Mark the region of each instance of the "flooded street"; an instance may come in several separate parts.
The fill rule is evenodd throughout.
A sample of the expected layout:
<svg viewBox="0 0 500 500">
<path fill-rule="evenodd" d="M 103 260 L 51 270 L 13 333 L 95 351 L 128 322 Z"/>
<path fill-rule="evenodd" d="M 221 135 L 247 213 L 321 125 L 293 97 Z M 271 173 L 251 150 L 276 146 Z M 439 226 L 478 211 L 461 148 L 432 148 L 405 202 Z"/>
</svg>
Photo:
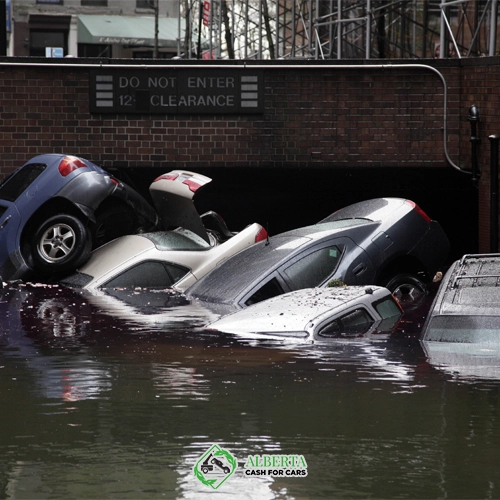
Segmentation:
<svg viewBox="0 0 500 500">
<path fill-rule="evenodd" d="M 500 355 L 495 352 L 443 351 L 426 353 L 417 339 L 430 299 L 404 317 L 396 333 L 375 338 L 308 344 L 240 340 L 202 329 L 214 317 L 194 305 L 182 305 L 167 293 L 154 295 L 147 310 L 123 303 L 119 297 L 84 297 L 56 286 L 17 285 L 0 291 L 0 382 L 2 430 L 0 434 L 0 498 L 124 498 L 198 498 L 208 496 L 228 499 L 461 498 L 500 498 Z M 302 455 L 307 463 L 307 477 L 247 476 L 244 465 L 250 455 Z M 192 469 L 214 443 L 227 450 L 237 459 L 238 467 L 217 490 L 202 483 Z"/>
</svg>

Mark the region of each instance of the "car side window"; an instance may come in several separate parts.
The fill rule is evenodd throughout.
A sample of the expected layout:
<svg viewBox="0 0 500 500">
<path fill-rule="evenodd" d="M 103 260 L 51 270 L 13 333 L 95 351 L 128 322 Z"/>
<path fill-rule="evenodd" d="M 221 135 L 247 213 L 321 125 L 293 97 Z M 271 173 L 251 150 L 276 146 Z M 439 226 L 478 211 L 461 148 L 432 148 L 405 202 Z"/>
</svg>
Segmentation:
<svg viewBox="0 0 500 500">
<path fill-rule="evenodd" d="M 291 283 L 293 289 L 300 289 L 314 287 L 319 285 L 327 279 L 336 269 L 340 261 L 342 253 L 341 249 L 337 246 L 329 246 L 317 250 L 307 255 L 286 268 L 283 273 Z"/>
<path fill-rule="evenodd" d="M 8 201 L 13 202 L 28 188 L 45 169 L 47 165 L 32 163 L 34 164 L 29 164 L 18 170 L 9 176 L 0 186 L 0 198 Z"/>
<path fill-rule="evenodd" d="M 370 314 L 363 308 L 358 308 L 338 318 L 324 326 L 318 333 L 319 336 L 327 337 L 331 338 L 336 337 L 357 336 L 366 333 L 370 328 L 374 321 Z"/>
<path fill-rule="evenodd" d="M 156 261 L 148 261 L 137 265 L 129 269 L 107 282 L 102 288 L 118 288 L 133 287 L 156 288 L 162 288 L 172 286 L 189 271 L 183 267 Z"/>
<path fill-rule="evenodd" d="M 276 278 L 273 278 L 265 284 L 253 294 L 250 298 L 245 301 L 245 305 L 249 306 L 267 299 L 283 294 L 284 290 Z"/>
</svg>

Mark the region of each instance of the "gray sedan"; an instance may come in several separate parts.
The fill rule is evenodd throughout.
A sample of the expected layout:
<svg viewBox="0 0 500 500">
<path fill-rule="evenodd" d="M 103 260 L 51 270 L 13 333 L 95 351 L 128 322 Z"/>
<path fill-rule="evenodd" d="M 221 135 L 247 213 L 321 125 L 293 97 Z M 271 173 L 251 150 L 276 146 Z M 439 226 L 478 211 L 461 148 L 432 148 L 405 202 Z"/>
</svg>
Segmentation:
<svg viewBox="0 0 500 500">
<path fill-rule="evenodd" d="M 426 282 L 430 282 L 447 257 L 449 249 L 449 242 L 439 223 L 430 219 L 413 201 L 397 198 L 379 198 L 355 204 L 338 211 L 317 224 L 280 234 L 245 249 L 224 262 L 185 291 L 189 297 L 204 301 L 212 309 L 224 314 L 281 294 L 304 288 L 324 287 L 333 282 L 339 282 L 351 285 L 378 285 L 387 287 L 402 302 L 415 299 L 426 292 Z"/>
</svg>

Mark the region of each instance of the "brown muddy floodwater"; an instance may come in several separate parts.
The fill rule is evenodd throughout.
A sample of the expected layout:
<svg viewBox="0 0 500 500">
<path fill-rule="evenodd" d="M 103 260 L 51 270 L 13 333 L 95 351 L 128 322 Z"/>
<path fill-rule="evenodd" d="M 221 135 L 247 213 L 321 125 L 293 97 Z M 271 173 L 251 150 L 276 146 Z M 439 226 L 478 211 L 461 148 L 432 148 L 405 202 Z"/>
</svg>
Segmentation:
<svg viewBox="0 0 500 500">
<path fill-rule="evenodd" d="M 305 344 L 243 340 L 204 331 L 202 326 L 214 318 L 194 305 L 176 305 L 167 294 L 156 294 L 146 309 L 113 297 L 86 297 L 56 286 L 17 285 L 0 291 L 0 418 L 0 498 L 40 498 L 193 499 L 208 497 L 230 499 L 353 499 L 500 498 L 500 357 L 493 352 L 426 352 L 417 338 L 430 301 L 406 314 L 396 332 L 368 340 L 333 341 L 321 344 Z"/>
</svg>

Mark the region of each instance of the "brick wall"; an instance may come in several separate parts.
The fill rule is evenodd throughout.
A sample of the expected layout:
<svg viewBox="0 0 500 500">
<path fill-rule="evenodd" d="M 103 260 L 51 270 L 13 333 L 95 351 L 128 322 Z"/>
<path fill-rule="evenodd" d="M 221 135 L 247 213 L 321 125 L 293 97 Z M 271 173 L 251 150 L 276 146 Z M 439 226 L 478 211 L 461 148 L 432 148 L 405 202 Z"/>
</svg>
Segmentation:
<svg viewBox="0 0 500 500">
<path fill-rule="evenodd" d="M 267 167 L 320 169 L 392 168 L 400 170 L 410 168 L 450 168 L 446 155 L 455 166 L 470 167 L 470 129 L 466 113 L 471 104 L 479 105 L 481 115 L 480 165 L 484 173 L 479 183 L 480 247 L 486 245 L 485 216 L 489 209 L 486 195 L 489 184 L 489 134 L 500 132 L 500 58 L 491 58 L 418 62 L 433 66 L 446 80 L 447 102 L 444 106 L 444 86 L 439 74 L 429 68 L 392 65 L 376 65 L 351 62 L 350 66 L 308 61 L 293 66 L 276 64 L 264 65 L 264 113 L 252 115 L 126 115 L 90 114 L 89 109 L 89 75 L 91 60 L 39 60 L 7 58 L 0 61 L 0 179 L 37 153 L 64 152 L 85 157 L 107 168 L 155 167 L 164 170 L 175 168 L 189 169 Z M 137 62 L 137 72 L 145 71 L 143 65 Z M 446 142 L 443 137 L 443 126 L 447 127 Z M 204 63 L 203 67 L 209 74 L 211 67 Z"/>
<path fill-rule="evenodd" d="M 46 151 L 70 151 L 104 165 L 171 165 L 194 168 L 209 166 L 386 166 L 443 166 L 443 87 L 438 77 L 429 70 L 418 68 L 359 69 L 319 68 L 303 65 L 295 69 L 270 67 L 265 70 L 265 113 L 257 115 L 235 116 L 192 116 L 90 115 L 89 110 L 89 69 L 85 67 L 46 65 L 19 66 L 5 65 L 0 68 L 1 121 L 2 141 L 0 147 L 1 175 L 31 156 Z M 450 86 L 449 130 L 451 155 L 457 157 L 460 153 L 457 116 L 457 99 L 454 84 Z M 449 80 L 457 80 L 458 70 L 445 68 Z"/>
</svg>

